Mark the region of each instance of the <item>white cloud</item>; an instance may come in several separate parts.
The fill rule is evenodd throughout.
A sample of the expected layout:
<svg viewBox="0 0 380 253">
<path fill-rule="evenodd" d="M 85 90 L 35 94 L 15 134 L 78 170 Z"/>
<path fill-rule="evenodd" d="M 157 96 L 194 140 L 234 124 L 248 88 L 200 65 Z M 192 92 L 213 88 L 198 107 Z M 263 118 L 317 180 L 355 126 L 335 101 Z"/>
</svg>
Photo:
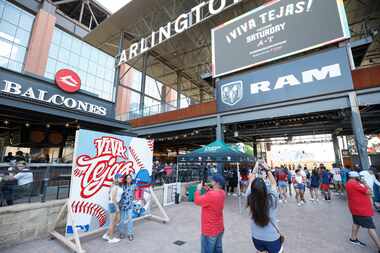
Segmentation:
<svg viewBox="0 0 380 253">
<path fill-rule="evenodd" d="M 132 0 L 97 0 L 97 2 L 98 2 L 106 8 L 112 13 L 114 13 L 121 8 L 126 4 Z"/>
</svg>

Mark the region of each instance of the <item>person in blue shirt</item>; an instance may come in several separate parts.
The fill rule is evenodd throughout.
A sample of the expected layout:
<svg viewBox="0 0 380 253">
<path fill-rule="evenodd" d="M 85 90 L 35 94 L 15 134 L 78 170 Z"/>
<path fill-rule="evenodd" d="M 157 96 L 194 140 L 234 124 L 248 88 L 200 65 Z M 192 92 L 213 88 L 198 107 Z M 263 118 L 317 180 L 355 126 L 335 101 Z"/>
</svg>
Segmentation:
<svg viewBox="0 0 380 253">
<path fill-rule="evenodd" d="M 349 167 L 348 169 L 347 166 L 343 166 L 343 168 L 341 170 L 342 183 L 343 191 L 345 191 L 345 187 L 348 180 L 348 175 L 350 171 Z"/>
<path fill-rule="evenodd" d="M 318 172 L 317 168 L 314 168 L 311 175 L 310 182 L 310 187 L 311 199 L 312 203 L 314 201 L 319 202 L 318 191 L 319 191 L 320 183 L 320 176 Z"/>
<path fill-rule="evenodd" d="M 330 183 L 331 181 L 331 174 L 326 168 L 323 164 L 320 165 L 321 173 L 321 189 L 323 193 L 324 197 L 326 201 L 331 201 Z"/>
</svg>

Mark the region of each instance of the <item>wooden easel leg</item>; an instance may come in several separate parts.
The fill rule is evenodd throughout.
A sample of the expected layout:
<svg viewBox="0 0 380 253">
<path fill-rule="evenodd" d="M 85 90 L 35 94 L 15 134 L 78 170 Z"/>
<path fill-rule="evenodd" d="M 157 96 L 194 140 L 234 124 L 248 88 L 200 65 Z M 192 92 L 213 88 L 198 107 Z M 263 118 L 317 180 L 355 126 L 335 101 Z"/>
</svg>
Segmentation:
<svg viewBox="0 0 380 253">
<path fill-rule="evenodd" d="M 169 222 L 170 220 L 170 219 L 167 214 L 165 210 L 159 201 L 157 197 L 154 192 L 152 187 L 150 187 L 150 193 L 154 201 L 158 207 L 160 211 L 163 216 L 164 217 L 155 216 L 157 215 L 152 215 L 151 218 L 162 222 Z"/>
<path fill-rule="evenodd" d="M 85 250 L 81 247 L 80 238 L 77 230 L 75 224 L 72 219 L 72 213 L 71 206 L 69 201 L 67 201 L 64 205 L 60 211 L 54 224 L 53 231 L 49 233 L 58 240 L 74 251 L 78 253 L 85 253 Z M 66 210 L 67 210 L 68 220 L 68 224 L 72 226 L 74 234 L 73 239 L 74 237 L 74 241 L 73 243 L 70 239 L 63 235 L 59 233 L 55 230 L 58 223 L 60 219 L 63 215 L 65 211 Z"/>
</svg>

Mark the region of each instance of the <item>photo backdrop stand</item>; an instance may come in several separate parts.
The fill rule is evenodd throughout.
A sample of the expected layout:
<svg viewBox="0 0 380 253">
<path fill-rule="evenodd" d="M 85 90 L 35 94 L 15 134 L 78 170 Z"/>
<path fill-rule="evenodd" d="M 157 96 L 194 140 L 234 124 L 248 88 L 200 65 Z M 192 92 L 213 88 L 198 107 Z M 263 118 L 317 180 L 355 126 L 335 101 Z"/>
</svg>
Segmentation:
<svg viewBox="0 0 380 253">
<path fill-rule="evenodd" d="M 72 218 L 73 217 L 72 213 L 70 200 L 68 200 L 61 209 L 56 219 L 53 227 L 53 231 L 49 232 L 51 236 L 61 242 L 75 252 L 80 253 L 86 253 L 81 244 L 81 239 L 95 235 L 104 232 L 109 228 L 103 227 L 90 232 L 80 233 L 77 230 L 76 224 Z M 151 185 L 149 188 L 149 192 L 151 195 L 153 201 L 157 206 L 161 215 L 162 216 L 154 215 L 151 210 L 152 201 L 150 201 L 148 213 L 142 216 L 133 219 L 133 221 L 148 219 L 164 223 L 164 224 L 170 221 L 170 219 L 165 210 L 159 201 Z M 63 217 L 64 219 L 66 215 L 67 219 L 67 225 L 72 226 L 73 230 L 73 236 L 66 236 L 58 232 L 56 229 L 59 222 Z"/>
</svg>

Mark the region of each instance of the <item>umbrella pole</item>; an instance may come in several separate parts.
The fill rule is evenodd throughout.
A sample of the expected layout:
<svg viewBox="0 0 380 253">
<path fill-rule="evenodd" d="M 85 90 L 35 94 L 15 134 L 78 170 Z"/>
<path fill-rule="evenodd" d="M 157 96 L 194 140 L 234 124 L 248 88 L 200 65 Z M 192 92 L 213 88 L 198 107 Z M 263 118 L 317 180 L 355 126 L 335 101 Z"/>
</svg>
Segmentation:
<svg viewBox="0 0 380 253">
<path fill-rule="evenodd" d="M 237 167 L 238 183 L 238 200 L 239 210 L 240 214 L 242 211 L 241 208 L 242 210 L 241 203 L 241 198 L 240 183 L 240 172 L 239 163 L 237 163 Z"/>
</svg>

